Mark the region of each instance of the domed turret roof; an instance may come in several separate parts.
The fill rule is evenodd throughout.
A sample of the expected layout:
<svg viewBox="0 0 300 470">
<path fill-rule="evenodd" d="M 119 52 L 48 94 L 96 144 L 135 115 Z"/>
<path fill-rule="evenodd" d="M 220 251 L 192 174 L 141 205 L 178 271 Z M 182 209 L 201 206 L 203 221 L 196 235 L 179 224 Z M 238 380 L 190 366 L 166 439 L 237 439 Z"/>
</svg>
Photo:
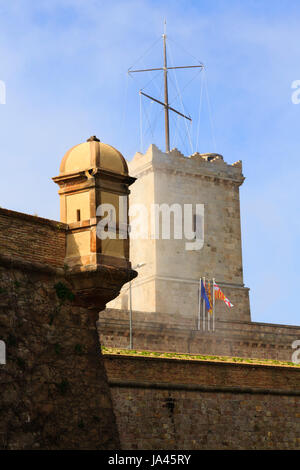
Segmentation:
<svg viewBox="0 0 300 470">
<path fill-rule="evenodd" d="M 115 148 L 107 144 L 101 142 L 96 136 L 92 136 L 86 142 L 76 145 L 66 152 L 62 160 L 60 167 L 60 174 L 66 174 L 88 170 L 92 168 L 97 168 L 110 171 L 124 175 L 128 175 L 128 169 L 126 161 L 122 154 Z"/>
</svg>

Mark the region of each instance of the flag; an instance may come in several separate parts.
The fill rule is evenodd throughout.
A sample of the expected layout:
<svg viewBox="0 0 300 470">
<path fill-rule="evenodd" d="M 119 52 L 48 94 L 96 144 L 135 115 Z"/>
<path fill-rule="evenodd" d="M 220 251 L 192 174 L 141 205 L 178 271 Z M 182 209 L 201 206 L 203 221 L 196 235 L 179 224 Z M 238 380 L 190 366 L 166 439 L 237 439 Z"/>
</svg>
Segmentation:
<svg viewBox="0 0 300 470">
<path fill-rule="evenodd" d="M 211 288 L 212 282 L 208 282 L 207 289 L 208 293 L 208 297 L 210 305 L 210 308 L 208 312 L 211 316 L 213 312 L 213 310 L 212 305 L 213 307 L 212 298 L 212 294 L 211 290 L 212 290 Z"/>
<path fill-rule="evenodd" d="M 205 300 L 206 308 L 209 311 L 211 307 L 210 304 L 209 299 L 208 299 L 204 283 L 203 284 L 203 280 L 201 280 L 201 298 Z"/>
<path fill-rule="evenodd" d="M 223 300 L 228 307 L 230 307 L 230 308 L 234 306 L 224 294 L 221 290 L 219 286 L 215 283 L 214 287 L 215 295 L 215 299 Z"/>
</svg>

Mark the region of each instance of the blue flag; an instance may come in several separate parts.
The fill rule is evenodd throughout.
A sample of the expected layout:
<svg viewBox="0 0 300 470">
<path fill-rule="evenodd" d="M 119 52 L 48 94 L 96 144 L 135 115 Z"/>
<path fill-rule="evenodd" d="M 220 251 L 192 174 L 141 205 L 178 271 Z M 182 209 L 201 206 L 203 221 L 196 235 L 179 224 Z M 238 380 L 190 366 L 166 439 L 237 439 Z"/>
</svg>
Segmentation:
<svg viewBox="0 0 300 470">
<path fill-rule="evenodd" d="M 211 309 L 210 303 L 207 295 L 203 281 L 201 279 L 201 298 L 205 300 L 206 305 L 206 309 L 209 310 Z"/>
</svg>

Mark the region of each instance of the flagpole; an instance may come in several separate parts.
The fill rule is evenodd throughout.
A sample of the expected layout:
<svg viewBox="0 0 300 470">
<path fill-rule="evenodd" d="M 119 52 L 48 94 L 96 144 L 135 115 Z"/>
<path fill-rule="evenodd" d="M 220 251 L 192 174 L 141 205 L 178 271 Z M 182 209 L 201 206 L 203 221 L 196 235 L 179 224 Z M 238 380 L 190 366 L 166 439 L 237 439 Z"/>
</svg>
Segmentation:
<svg viewBox="0 0 300 470">
<path fill-rule="evenodd" d="M 213 331 L 215 331 L 215 296 L 214 292 L 215 284 L 215 278 L 213 278 L 213 300 L 212 298 L 213 306 L 213 314 L 212 312 L 213 318 Z"/>
<path fill-rule="evenodd" d="M 200 277 L 198 289 L 198 320 L 197 329 L 200 330 L 201 314 L 201 282 L 202 278 Z"/>
<path fill-rule="evenodd" d="M 206 314 L 205 316 L 206 311 L 205 306 L 205 300 L 203 297 L 203 304 L 202 302 L 203 310 L 203 330 L 204 332 L 206 328 L 205 327 L 205 318 Z M 205 277 L 203 277 L 203 284 L 205 290 Z"/>
<path fill-rule="evenodd" d="M 130 340 L 130 344 L 129 348 L 132 349 L 133 347 L 132 329 L 132 281 L 130 281 L 129 284 L 129 300 L 130 310 L 129 315 L 130 313 L 129 320 L 129 327 L 130 331 L 129 332 Z"/>
<path fill-rule="evenodd" d="M 207 315 L 207 326 L 209 332 L 210 330 L 210 314 L 208 310 Z M 208 279 L 207 283 L 208 281 L 208 289 L 210 289 L 210 290 L 208 290 L 206 291 L 211 292 L 211 287 L 211 283 Z M 208 296 L 209 300 L 211 299 Z"/>
</svg>

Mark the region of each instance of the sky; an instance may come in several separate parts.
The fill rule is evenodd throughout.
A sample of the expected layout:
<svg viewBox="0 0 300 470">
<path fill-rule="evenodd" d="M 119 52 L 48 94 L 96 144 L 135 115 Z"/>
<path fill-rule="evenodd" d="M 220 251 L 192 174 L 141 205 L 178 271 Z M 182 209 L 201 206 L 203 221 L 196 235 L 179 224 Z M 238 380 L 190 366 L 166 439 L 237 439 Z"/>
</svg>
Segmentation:
<svg viewBox="0 0 300 470">
<path fill-rule="evenodd" d="M 159 67 L 162 63 L 162 36 L 165 18 L 167 23 L 169 65 L 205 65 L 204 73 L 194 69 L 170 75 L 170 100 L 178 110 L 193 117 L 193 125 L 171 112 L 171 147 L 177 146 L 186 156 L 196 151 L 221 153 L 228 164 L 241 159 L 246 180 L 240 190 L 244 273 L 244 282 L 250 289 L 251 316 L 253 321 L 300 325 L 298 299 L 294 292 L 300 284 L 299 271 L 299 256 L 300 106 L 292 102 L 292 82 L 300 79 L 300 4 L 298 0 L 158 0 L 114 0 L 110 2 L 98 0 L 9 0 L 0 0 L 0 79 L 6 85 L 6 104 L 0 104 L 0 153 L 1 169 L 0 206 L 59 221 L 59 203 L 56 186 L 50 178 L 59 174 L 59 162 L 69 148 L 95 134 L 101 140 L 119 149 L 129 161 L 137 151 L 145 151 L 152 141 L 164 150 L 162 108 L 146 98 L 141 100 L 138 92 L 140 88 L 158 99 L 162 98 L 162 77 L 146 74 L 127 74 L 129 67 Z M 182 95 L 177 96 L 177 87 L 182 88 Z"/>
</svg>

